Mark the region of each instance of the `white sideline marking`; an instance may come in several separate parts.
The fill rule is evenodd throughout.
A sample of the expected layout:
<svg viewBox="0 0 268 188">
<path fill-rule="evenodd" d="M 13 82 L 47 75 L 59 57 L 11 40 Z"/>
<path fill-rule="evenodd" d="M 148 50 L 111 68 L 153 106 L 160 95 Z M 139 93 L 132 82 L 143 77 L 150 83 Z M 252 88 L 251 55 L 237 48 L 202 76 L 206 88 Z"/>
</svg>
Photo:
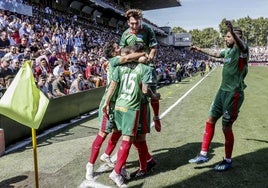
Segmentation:
<svg viewBox="0 0 268 188">
<path fill-rule="evenodd" d="M 84 180 L 79 186 L 78 188 L 91 188 L 89 187 L 94 188 L 112 188 L 109 186 L 107 186 L 95 181 L 92 181 Z"/>
<path fill-rule="evenodd" d="M 165 111 L 159 116 L 161 120 L 164 116 L 165 116 L 177 105 L 196 87 L 211 73 L 214 69 L 212 70 L 208 73 L 199 81 L 191 88 L 181 97 L 172 105 Z M 151 127 L 154 126 L 154 122 L 152 122 L 151 125 Z"/>
<path fill-rule="evenodd" d="M 172 105 L 165 111 L 160 115 L 160 119 L 161 119 L 165 116 L 177 105 L 187 96 L 188 96 L 188 94 L 204 80 L 214 69 L 208 73 L 199 81 L 191 88 L 181 97 Z M 102 164 L 96 171 L 97 172 L 103 172 L 109 169 L 109 168 L 106 164 Z M 112 161 L 114 162 L 116 160 L 117 156 L 115 153 L 111 158 Z M 102 188 L 106 188 L 106 186 L 96 182 L 99 185 L 98 186 L 102 185 L 104 187 Z M 152 121 L 151 126 L 151 127 L 155 125 L 154 124 Z M 93 178 L 96 180 L 99 176 L 97 176 Z M 97 185 L 95 186 L 93 185 L 95 184 L 92 184 L 94 188 L 95 187 L 97 187 Z M 78 187 L 81 188 L 85 188 L 83 187 Z"/>
<path fill-rule="evenodd" d="M 82 115 L 81 118 L 72 120 L 69 121 L 71 122 L 60 124 L 58 125 L 53 127 L 46 130 L 41 134 L 38 134 L 37 136 L 37 140 L 38 140 L 50 134 L 69 126 L 76 122 L 80 121 L 84 118 L 89 117 L 98 113 L 98 109 L 92 111 L 87 115 Z M 6 149 L 5 154 L 8 154 L 21 148 L 26 147 L 26 146 L 31 144 L 32 143 L 32 139 L 31 137 L 26 139 L 21 141 L 22 142 L 15 143 L 15 144 L 10 146 Z"/>
</svg>

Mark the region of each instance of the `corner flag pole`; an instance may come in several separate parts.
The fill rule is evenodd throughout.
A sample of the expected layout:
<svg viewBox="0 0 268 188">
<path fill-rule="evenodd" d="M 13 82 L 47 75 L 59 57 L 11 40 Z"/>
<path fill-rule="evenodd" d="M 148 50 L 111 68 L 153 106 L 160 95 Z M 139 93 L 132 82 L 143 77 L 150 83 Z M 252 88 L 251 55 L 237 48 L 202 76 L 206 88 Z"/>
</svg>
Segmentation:
<svg viewBox="0 0 268 188">
<path fill-rule="evenodd" d="M 32 130 L 32 142 L 34 158 L 34 166 L 35 174 L 36 188 L 39 188 L 38 175 L 37 151 L 36 136 L 36 129 L 38 129 L 46 112 L 49 102 L 49 100 L 36 85 L 33 74 L 31 66 L 32 61 L 26 61 L 22 66 L 12 82 L 3 95 L 0 100 L 0 113 L 6 116 L 11 119 L 31 128 Z"/>
<path fill-rule="evenodd" d="M 32 146 L 33 148 L 34 162 L 35 178 L 35 180 L 36 188 L 39 188 L 39 183 L 38 172 L 38 168 L 37 153 L 37 149 L 36 134 L 36 130 L 34 128 L 30 128 L 32 129 Z"/>
</svg>

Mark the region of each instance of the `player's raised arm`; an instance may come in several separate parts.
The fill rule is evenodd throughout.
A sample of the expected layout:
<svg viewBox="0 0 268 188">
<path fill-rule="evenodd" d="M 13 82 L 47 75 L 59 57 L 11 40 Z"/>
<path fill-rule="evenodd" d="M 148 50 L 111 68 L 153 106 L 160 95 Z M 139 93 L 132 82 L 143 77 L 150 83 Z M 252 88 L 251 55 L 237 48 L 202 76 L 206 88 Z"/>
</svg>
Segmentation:
<svg viewBox="0 0 268 188">
<path fill-rule="evenodd" d="M 245 53 L 245 51 L 246 53 L 248 49 L 246 44 L 245 43 L 242 39 L 242 30 L 238 27 L 233 27 L 232 23 L 231 22 L 227 20 L 225 23 L 227 27 L 227 30 L 230 32 L 234 39 L 236 43 L 236 44 L 241 51 Z"/>
<path fill-rule="evenodd" d="M 205 49 L 203 49 L 199 47 L 195 46 L 191 46 L 190 49 L 191 50 L 197 51 L 213 57 L 220 58 L 221 56 L 220 57 L 220 52 L 218 51 L 213 51 Z"/>
</svg>

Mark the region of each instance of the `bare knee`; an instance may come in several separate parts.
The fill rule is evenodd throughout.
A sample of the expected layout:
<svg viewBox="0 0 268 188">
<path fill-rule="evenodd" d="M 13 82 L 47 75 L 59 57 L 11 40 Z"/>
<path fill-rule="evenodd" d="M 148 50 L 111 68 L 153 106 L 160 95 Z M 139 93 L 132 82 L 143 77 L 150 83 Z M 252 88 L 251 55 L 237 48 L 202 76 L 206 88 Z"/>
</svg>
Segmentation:
<svg viewBox="0 0 268 188">
<path fill-rule="evenodd" d="M 107 133 L 103 132 L 104 131 L 99 131 L 98 135 L 104 138 L 107 136 Z"/>
<path fill-rule="evenodd" d="M 217 120 L 216 118 L 210 116 L 210 117 L 207 118 L 206 122 L 210 123 L 211 124 L 216 124 Z"/>
</svg>

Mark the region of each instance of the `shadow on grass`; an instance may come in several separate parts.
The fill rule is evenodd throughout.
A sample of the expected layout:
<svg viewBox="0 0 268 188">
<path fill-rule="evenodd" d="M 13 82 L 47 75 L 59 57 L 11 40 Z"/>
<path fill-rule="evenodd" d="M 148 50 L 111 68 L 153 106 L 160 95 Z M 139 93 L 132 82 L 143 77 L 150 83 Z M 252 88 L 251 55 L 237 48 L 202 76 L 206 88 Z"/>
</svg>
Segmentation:
<svg viewBox="0 0 268 188">
<path fill-rule="evenodd" d="M 189 166 L 189 171 L 196 171 L 197 176 L 192 176 L 187 179 L 173 184 L 165 187 L 169 188 L 186 187 L 201 187 L 210 188 L 215 187 L 219 188 L 232 187 L 234 186 L 239 188 L 250 187 L 254 188 L 259 187 L 268 188 L 268 183 L 267 179 L 268 175 L 268 165 L 267 160 L 268 152 L 268 148 L 260 149 L 260 150 L 233 158 L 233 168 L 232 168 L 225 172 L 215 172 L 214 167 L 217 163 L 211 164 L 213 163 L 208 162 L 201 165 L 197 165 Z M 166 148 L 159 150 L 155 150 L 153 156 L 157 161 L 158 165 L 155 167 L 154 171 L 144 178 L 149 176 L 153 176 L 160 173 L 175 170 L 181 166 L 188 165 L 188 160 L 194 157 L 194 151 L 198 151 L 200 148 L 200 143 L 189 143 L 182 146 L 175 148 Z M 210 160 L 214 155 L 213 153 L 215 148 L 224 146 L 220 143 L 212 143 L 210 153 Z M 136 166 L 138 165 L 137 161 L 133 162 L 129 162 L 126 166 Z M 199 174 L 201 169 L 206 169 L 206 172 Z"/>
<path fill-rule="evenodd" d="M 177 169 L 179 167 L 188 164 L 188 160 L 195 157 L 200 149 L 200 143 L 188 143 L 184 145 L 176 148 L 165 148 L 157 150 L 152 151 L 157 154 L 153 154 L 153 156 L 157 161 L 159 164 L 156 169 L 154 173 L 164 172 Z M 219 143 L 213 143 L 212 146 L 210 158 L 214 157 L 213 156 L 214 148 L 220 147 L 223 145 Z"/>
<path fill-rule="evenodd" d="M 46 130 L 41 133 L 37 134 L 37 139 L 38 147 L 42 147 L 50 145 L 54 143 L 70 140 L 85 137 L 87 137 L 91 135 L 95 135 L 96 133 L 99 129 L 97 128 L 89 127 L 81 125 L 81 124 L 85 122 L 93 119 L 97 117 L 97 114 L 95 114 L 91 116 L 83 119 L 83 118 L 80 119 L 76 122 L 70 122 L 63 126 L 59 125 Z M 32 146 L 31 137 L 30 137 L 14 144 L 6 148 L 7 152 L 6 151 L 5 155 L 11 154 L 9 153 L 21 152 L 28 149 L 32 149 Z M 72 129 L 76 127 L 78 127 L 80 131 L 79 130 L 79 134 L 73 133 Z"/>
<path fill-rule="evenodd" d="M 152 151 L 153 158 L 158 162 L 156 163 L 158 163 L 156 167 L 148 176 L 152 176 L 156 174 L 173 170 L 190 163 L 188 163 L 188 160 L 195 157 L 195 153 L 197 155 L 200 148 L 201 143 L 188 143 L 184 145 L 176 148 L 164 148 L 157 150 Z M 220 143 L 212 143 L 211 146 L 210 153 L 212 153 L 208 156 L 211 158 L 215 155 L 213 153 L 215 148 L 224 146 Z M 137 161 L 127 162 L 127 167 L 135 167 L 139 166 Z M 209 168 L 214 168 L 212 167 L 206 167 Z"/>
<path fill-rule="evenodd" d="M 264 140 L 254 139 L 247 139 L 245 140 L 251 141 L 255 141 L 259 142 L 268 143 L 268 140 Z"/>
<path fill-rule="evenodd" d="M 15 185 L 11 185 L 13 184 L 21 182 L 27 179 L 29 177 L 25 175 L 21 175 L 19 176 L 13 177 L 5 180 L 0 183 L 0 187 L 5 188 L 15 188 Z"/>
<path fill-rule="evenodd" d="M 268 188 L 268 180 L 267 182 L 268 172 L 267 170 L 268 166 L 267 160 L 268 152 L 268 148 L 264 148 L 266 149 L 261 149 L 254 152 L 243 155 L 233 158 L 233 168 L 225 172 L 217 172 L 212 169 L 217 164 L 212 164 L 200 167 L 197 166 L 193 169 L 198 170 L 202 168 L 208 168 L 209 170 L 196 176 L 190 177 L 186 180 L 175 183 L 173 185 L 165 186 L 166 188 L 181 187 L 203 187 L 210 188 L 214 187 L 221 188 L 228 187 L 245 188 L 243 187 L 252 188 L 259 187 Z"/>
</svg>

